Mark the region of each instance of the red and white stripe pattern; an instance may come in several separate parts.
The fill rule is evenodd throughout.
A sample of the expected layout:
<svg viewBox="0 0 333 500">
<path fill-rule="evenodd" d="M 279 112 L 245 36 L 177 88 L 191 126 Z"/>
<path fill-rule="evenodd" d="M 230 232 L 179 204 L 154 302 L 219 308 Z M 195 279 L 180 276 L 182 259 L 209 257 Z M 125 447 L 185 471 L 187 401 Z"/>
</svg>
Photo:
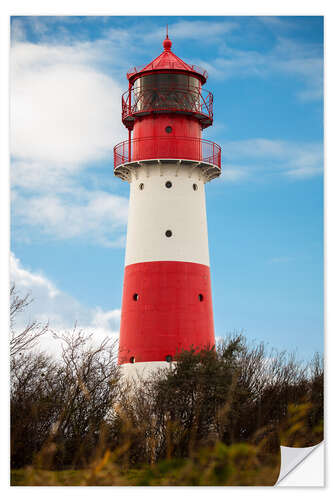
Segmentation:
<svg viewBox="0 0 333 500">
<path fill-rule="evenodd" d="M 205 179 L 202 168 L 180 162 L 157 162 L 148 164 L 144 162 L 138 167 L 131 168 L 130 197 L 120 335 L 119 362 L 126 372 L 142 374 L 151 371 L 154 367 L 166 365 L 183 349 L 211 347 L 215 344 L 213 318 L 205 198 Z"/>
</svg>

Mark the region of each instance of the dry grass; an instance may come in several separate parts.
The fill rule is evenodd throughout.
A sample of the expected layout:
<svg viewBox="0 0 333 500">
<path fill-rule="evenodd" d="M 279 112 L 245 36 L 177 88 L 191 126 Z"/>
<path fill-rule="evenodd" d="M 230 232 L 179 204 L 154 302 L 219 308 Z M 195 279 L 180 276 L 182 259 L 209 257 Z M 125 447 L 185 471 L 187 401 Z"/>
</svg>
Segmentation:
<svg viewBox="0 0 333 500">
<path fill-rule="evenodd" d="M 202 447 L 186 458 L 169 458 L 150 465 L 146 464 L 136 468 L 130 467 L 120 460 L 126 453 L 131 445 L 130 441 L 112 452 L 108 449 L 85 470 L 60 470 L 52 471 L 30 466 L 19 470 L 13 470 L 11 474 L 11 485 L 16 486 L 273 486 L 277 480 L 280 468 L 280 455 L 279 451 L 268 454 L 265 437 L 256 445 L 245 443 L 237 443 L 228 446 L 218 441 L 213 445 Z M 290 406 L 287 418 L 280 430 L 280 441 L 286 445 L 304 446 L 308 438 L 306 422 L 312 409 L 308 404 L 297 406 Z M 312 440 L 316 436 L 319 443 L 322 437 L 322 423 L 313 431 Z"/>
</svg>

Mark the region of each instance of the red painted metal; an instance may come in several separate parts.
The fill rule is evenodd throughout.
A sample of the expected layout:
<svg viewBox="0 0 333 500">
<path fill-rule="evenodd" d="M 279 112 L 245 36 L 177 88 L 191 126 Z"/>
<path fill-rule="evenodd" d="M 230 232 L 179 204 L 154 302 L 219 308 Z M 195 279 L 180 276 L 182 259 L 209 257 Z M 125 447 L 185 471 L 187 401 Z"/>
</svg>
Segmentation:
<svg viewBox="0 0 333 500">
<path fill-rule="evenodd" d="M 159 115 L 154 114 L 142 117 L 136 119 L 133 135 L 134 140 L 146 137 L 155 137 L 157 141 L 159 137 L 173 138 L 178 137 L 186 137 L 200 139 L 202 134 L 202 130 L 199 122 L 195 117 L 172 113 L 167 113 Z"/>
<path fill-rule="evenodd" d="M 127 74 L 127 77 L 131 83 L 144 74 L 151 72 L 161 71 L 165 72 L 169 71 L 176 72 L 190 73 L 199 78 L 202 83 L 205 83 L 208 77 L 207 71 L 196 65 L 189 65 L 183 61 L 170 50 L 172 46 L 166 48 L 164 44 L 164 51 L 160 55 L 147 65 L 141 66 L 137 66 L 129 70 Z M 171 43 L 169 39 L 169 43 Z"/>
<path fill-rule="evenodd" d="M 133 87 L 122 95 L 122 121 L 126 127 L 132 128 L 135 118 L 141 116 L 154 113 L 164 113 L 166 112 L 191 114 L 197 118 L 204 129 L 213 123 L 213 97 L 212 93 L 199 87 L 193 87 L 183 88 L 173 85 L 166 87 L 153 87 L 144 89 Z"/>
<path fill-rule="evenodd" d="M 165 361 L 167 355 L 174 356 L 183 349 L 188 350 L 192 346 L 196 349 L 213 346 L 215 342 L 210 277 L 210 270 L 208 266 L 187 262 L 161 261 L 131 264 L 125 268 L 121 321 L 119 353 L 118 363 L 129 363 L 131 357 L 135 357 L 135 362 L 152 361 Z"/>
<path fill-rule="evenodd" d="M 131 140 L 132 157 L 129 150 L 130 145 L 129 141 L 124 141 L 115 146 L 114 151 L 114 169 L 121 165 L 133 161 L 153 159 L 184 159 L 207 163 L 211 164 L 221 169 L 221 147 L 217 144 L 211 141 L 205 139 L 186 137 L 168 137 L 163 136 L 159 137 L 144 137 Z"/>
<path fill-rule="evenodd" d="M 154 72 L 154 73 L 158 71 L 165 73 L 169 71 L 172 72 L 176 72 L 185 74 L 189 72 L 199 77 L 201 82 L 204 84 L 208 78 L 208 72 L 200 66 L 196 65 L 187 65 L 190 69 L 182 69 L 178 68 L 176 64 L 173 65 L 169 62 L 169 67 L 165 68 L 161 68 L 151 63 L 151 69 L 146 70 L 144 65 L 132 67 L 127 73 L 127 77 L 132 83 L 143 74 Z"/>
</svg>

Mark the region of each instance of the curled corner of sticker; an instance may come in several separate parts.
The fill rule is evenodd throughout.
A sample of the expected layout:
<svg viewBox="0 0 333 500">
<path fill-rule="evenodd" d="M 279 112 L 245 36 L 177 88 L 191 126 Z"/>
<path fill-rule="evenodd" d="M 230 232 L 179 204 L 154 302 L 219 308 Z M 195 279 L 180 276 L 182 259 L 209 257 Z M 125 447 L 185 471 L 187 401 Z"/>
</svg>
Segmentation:
<svg viewBox="0 0 333 500">
<path fill-rule="evenodd" d="M 322 448 L 322 460 L 324 452 L 323 441 L 317 445 L 303 448 L 280 446 L 281 458 L 280 473 L 275 486 L 284 486 L 281 483 L 286 477 L 288 475 L 311 454 L 316 449 L 321 446 Z M 322 471 L 318 471 L 320 477 L 323 477 L 323 461 L 320 460 L 321 467 Z M 302 486 L 302 484 L 292 484 L 289 482 L 285 486 Z M 320 486 L 324 484 L 314 484 L 314 486 Z"/>
</svg>

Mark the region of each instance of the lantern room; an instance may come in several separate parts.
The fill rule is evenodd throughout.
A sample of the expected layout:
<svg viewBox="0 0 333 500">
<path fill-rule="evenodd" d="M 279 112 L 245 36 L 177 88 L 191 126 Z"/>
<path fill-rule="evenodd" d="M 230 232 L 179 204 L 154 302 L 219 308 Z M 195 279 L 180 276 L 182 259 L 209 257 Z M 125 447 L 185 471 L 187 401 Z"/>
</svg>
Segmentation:
<svg viewBox="0 0 333 500">
<path fill-rule="evenodd" d="M 206 71 L 194 65 L 189 65 L 183 61 L 171 51 L 172 44 L 167 35 L 163 43 L 164 51 L 155 59 L 144 67 L 135 67 L 127 73 L 129 87 L 122 97 L 122 120 L 129 132 L 129 140 L 119 144 L 115 148 L 115 174 L 122 178 L 126 177 L 126 167 L 122 166 L 128 163 L 149 160 L 178 159 L 192 161 L 203 162 L 214 166 L 214 177 L 220 175 L 221 165 L 221 149 L 217 144 L 201 138 L 202 130 L 213 124 L 213 94 L 203 88 L 208 76 Z"/>
</svg>

